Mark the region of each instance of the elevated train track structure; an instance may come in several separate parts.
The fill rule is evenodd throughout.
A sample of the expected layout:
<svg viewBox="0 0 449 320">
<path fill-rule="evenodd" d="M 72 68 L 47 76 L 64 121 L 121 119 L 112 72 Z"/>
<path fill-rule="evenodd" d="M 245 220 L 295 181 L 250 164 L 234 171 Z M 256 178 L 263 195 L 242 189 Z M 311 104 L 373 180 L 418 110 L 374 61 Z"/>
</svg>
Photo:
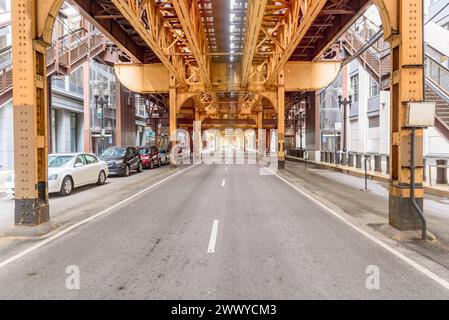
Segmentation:
<svg viewBox="0 0 449 320">
<path fill-rule="evenodd" d="M 262 129 L 267 120 L 274 123 L 278 131 L 278 149 L 279 169 L 285 161 L 284 144 L 284 129 L 286 105 L 290 95 L 320 89 L 332 82 L 341 67 L 332 46 L 372 2 L 378 8 L 382 21 L 384 34 L 391 47 L 391 149 L 390 224 L 402 230 L 420 229 L 420 220 L 410 208 L 410 164 L 405 156 L 409 151 L 410 129 L 405 126 L 405 113 L 407 101 L 422 101 L 424 96 L 423 73 L 423 9 L 421 0 L 240 0 L 224 1 L 202 0 L 70 0 L 84 16 L 129 58 L 129 63 L 116 65 L 116 74 L 121 83 L 130 90 L 144 94 L 168 94 L 171 133 L 175 130 L 180 119 L 202 120 L 217 128 L 227 123 L 238 123 Z M 46 86 L 46 48 L 50 45 L 53 26 L 63 0 L 13 0 L 12 11 L 13 47 L 13 96 L 14 104 L 16 197 L 15 224 L 33 226 L 49 221 L 47 181 L 48 92 Z M 417 167 L 415 195 L 421 207 L 423 198 L 422 167 Z M 417 140 L 422 139 L 422 130 L 417 130 Z M 418 149 L 416 159 L 422 158 L 422 151 Z"/>
</svg>

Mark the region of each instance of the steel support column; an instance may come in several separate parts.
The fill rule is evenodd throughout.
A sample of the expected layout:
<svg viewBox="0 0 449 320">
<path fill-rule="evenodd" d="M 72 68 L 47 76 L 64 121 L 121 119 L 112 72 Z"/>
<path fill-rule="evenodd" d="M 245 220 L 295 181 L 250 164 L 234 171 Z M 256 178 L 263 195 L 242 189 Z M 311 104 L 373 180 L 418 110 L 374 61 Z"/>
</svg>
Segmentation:
<svg viewBox="0 0 449 320">
<path fill-rule="evenodd" d="M 405 118 L 407 101 L 423 101 L 423 15 L 422 0 L 399 0 L 399 34 L 393 35 L 387 39 L 391 44 L 391 135 L 392 139 L 391 150 L 391 182 L 389 190 L 389 224 L 400 230 L 414 230 L 422 228 L 418 213 L 413 209 L 410 199 L 410 142 L 411 130 L 405 126 Z M 418 205 L 423 208 L 423 170 L 422 166 L 423 152 L 422 143 L 423 129 L 416 129 L 416 139 L 417 143 L 415 157 L 416 161 L 415 182 L 416 186 L 415 194 Z"/>
<path fill-rule="evenodd" d="M 266 149 L 264 138 L 263 125 L 263 111 L 259 111 L 257 114 L 257 140 L 258 159 L 260 160 L 263 159 L 264 154 Z"/>
<path fill-rule="evenodd" d="M 15 0 L 12 4 L 12 35 L 13 41 L 12 46 L 14 70 L 13 75 L 14 135 L 15 187 L 15 217 L 14 222 L 16 226 L 35 226 L 49 221 L 48 188 L 48 173 L 47 167 L 48 155 L 48 99 L 46 71 L 46 45 L 38 39 L 38 32 L 36 28 L 38 0 Z"/>
<path fill-rule="evenodd" d="M 170 163 L 172 167 L 176 166 L 177 158 L 176 160 L 177 151 L 175 149 L 177 142 L 177 101 L 176 79 L 174 74 L 170 74 L 169 87 L 169 132 L 171 147 L 172 149 Z"/>
<path fill-rule="evenodd" d="M 284 71 L 283 69 L 278 73 L 277 100 L 278 126 L 277 131 L 278 129 L 278 169 L 284 169 L 285 165 L 285 150 L 284 146 L 285 140 L 285 84 Z"/>
<path fill-rule="evenodd" d="M 198 109 L 195 112 L 195 117 L 193 127 L 193 140 L 194 146 L 193 144 L 194 150 L 194 164 L 200 164 L 201 162 L 202 141 L 201 122 L 201 117 Z"/>
</svg>

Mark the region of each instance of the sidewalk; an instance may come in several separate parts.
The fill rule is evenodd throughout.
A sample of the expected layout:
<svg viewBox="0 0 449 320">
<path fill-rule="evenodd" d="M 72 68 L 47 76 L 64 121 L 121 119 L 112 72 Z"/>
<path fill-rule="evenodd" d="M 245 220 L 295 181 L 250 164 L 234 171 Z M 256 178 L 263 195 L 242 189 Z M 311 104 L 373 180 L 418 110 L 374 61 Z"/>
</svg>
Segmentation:
<svg viewBox="0 0 449 320">
<path fill-rule="evenodd" d="M 402 245 L 444 266 L 449 269 L 449 199 L 426 194 L 424 204 L 424 213 L 427 221 L 428 231 L 436 236 L 436 241 L 405 240 L 396 238 L 390 234 L 386 234 L 385 231 L 396 230 L 388 226 L 389 206 L 388 179 L 384 176 L 371 173 L 368 182 L 368 192 L 364 192 L 364 174 L 359 170 L 352 170 L 352 168 L 340 167 L 333 165 L 318 163 L 309 161 L 306 170 L 303 162 L 299 164 L 299 160 L 288 157 L 286 164 L 285 170 L 279 170 L 278 174 L 299 187 L 308 191 L 320 201 L 337 207 L 353 218 L 359 223 L 397 241 Z"/>
<path fill-rule="evenodd" d="M 357 177 L 364 177 L 365 173 L 364 169 L 360 169 L 353 167 L 346 166 L 342 165 L 338 165 L 334 163 L 323 162 L 317 161 L 307 160 L 307 162 L 315 165 L 319 168 L 323 169 L 327 169 L 346 174 Z M 449 198 L 449 185 L 436 185 L 434 184 L 430 186 L 426 180 L 424 183 L 424 190 L 426 194 L 433 195 L 438 197 Z M 367 172 L 368 179 L 385 183 L 389 183 L 389 176 L 388 174 L 371 171 Z M 305 159 L 291 156 L 286 156 L 286 159 L 295 162 L 304 162 Z"/>
</svg>

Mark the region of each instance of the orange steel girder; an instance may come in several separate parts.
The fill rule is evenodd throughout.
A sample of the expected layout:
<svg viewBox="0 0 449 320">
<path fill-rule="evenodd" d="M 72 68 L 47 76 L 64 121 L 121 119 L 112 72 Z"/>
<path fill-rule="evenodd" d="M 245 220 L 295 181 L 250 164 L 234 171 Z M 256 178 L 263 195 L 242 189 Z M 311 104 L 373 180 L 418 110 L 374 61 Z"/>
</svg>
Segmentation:
<svg viewBox="0 0 449 320">
<path fill-rule="evenodd" d="M 181 56 L 182 52 L 178 44 L 179 41 L 183 43 L 185 41 L 181 35 L 171 30 L 171 25 L 165 15 L 169 16 L 170 8 L 166 8 L 163 4 L 157 4 L 151 0 L 140 1 L 132 0 L 110 0 L 131 24 L 135 30 L 152 50 L 164 65 L 174 74 L 180 85 L 187 85 L 186 68 L 185 59 Z"/>
<path fill-rule="evenodd" d="M 411 129 L 405 126 L 406 102 L 417 101 L 423 101 L 424 97 L 423 72 L 423 9 L 421 0 L 399 0 L 399 23 L 396 30 L 387 39 L 391 45 L 391 137 L 390 166 L 391 178 L 389 202 L 389 221 L 391 225 L 401 230 L 415 230 L 421 228 L 421 220 L 411 205 L 410 196 L 410 143 Z M 423 185 L 423 150 L 422 145 L 423 129 L 416 129 L 417 146 L 415 156 L 418 167 L 415 171 L 416 195 L 418 205 L 422 208 L 424 192 Z"/>
<path fill-rule="evenodd" d="M 49 220 L 48 191 L 47 187 L 48 171 L 47 167 L 48 157 L 48 112 L 46 66 L 46 45 L 42 40 L 44 33 L 48 32 L 47 15 L 38 14 L 37 1 L 33 0 L 13 0 L 12 7 L 12 37 L 13 63 L 14 67 L 13 76 L 14 151 L 15 177 L 15 226 L 32 226 L 44 223 Z M 51 12 L 53 1 L 39 1 L 39 6 Z M 54 22 L 54 15 L 48 18 Z"/>
</svg>

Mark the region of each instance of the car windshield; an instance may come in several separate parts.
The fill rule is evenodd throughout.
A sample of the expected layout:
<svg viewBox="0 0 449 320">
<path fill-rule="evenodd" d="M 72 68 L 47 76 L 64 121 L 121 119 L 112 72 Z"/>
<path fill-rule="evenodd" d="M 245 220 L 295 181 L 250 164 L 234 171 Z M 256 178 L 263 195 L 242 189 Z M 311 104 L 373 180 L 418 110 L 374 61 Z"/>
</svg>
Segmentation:
<svg viewBox="0 0 449 320">
<path fill-rule="evenodd" d="M 65 166 L 69 164 L 74 157 L 73 155 L 66 155 L 62 156 L 49 156 L 48 159 L 48 167 L 52 168 L 56 168 Z"/>
<path fill-rule="evenodd" d="M 125 148 L 108 148 L 110 149 L 106 149 L 102 154 L 101 157 L 110 158 L 117 158 L 125 156 L 126 150 Z"/>
<path fill-rule="evenodd" d="M 146 148 L 141 148 L 140 150 L 139 148 L 139 153 L 140 155 L 144 155 L 148 154 L 148 149 Z"/>
</svg>

